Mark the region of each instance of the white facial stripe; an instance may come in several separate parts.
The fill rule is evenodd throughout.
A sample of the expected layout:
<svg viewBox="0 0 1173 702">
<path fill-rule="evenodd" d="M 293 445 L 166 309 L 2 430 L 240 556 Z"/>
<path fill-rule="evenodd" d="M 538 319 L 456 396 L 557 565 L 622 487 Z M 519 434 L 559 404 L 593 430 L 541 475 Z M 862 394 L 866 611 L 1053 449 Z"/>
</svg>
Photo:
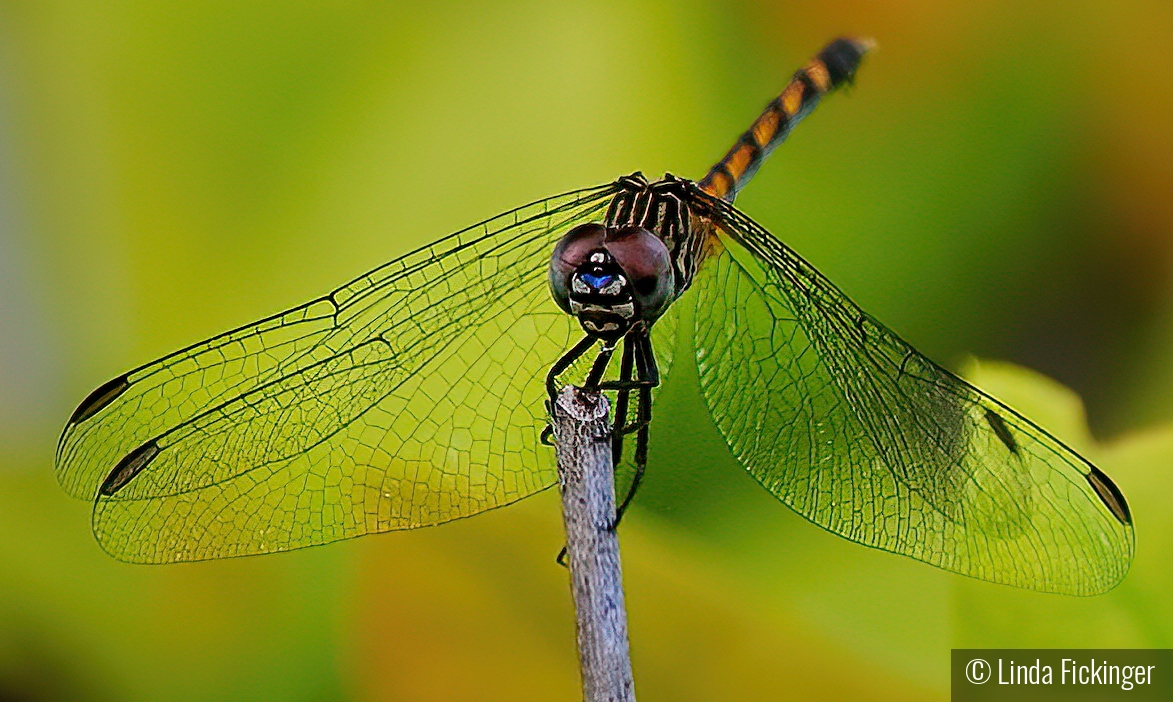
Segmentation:
<svg viewBox="0 0 1173 702">
<path fill-rule="evenodd" d="M 571 300 L 572 309 L 576 314 L 583 312 L 596 313 L 594 312 L 605 313 L 616 313 L 616 308 L 589 303 L 582 303 Z"/>
<path fill-rule="evenodd" d="M 602 294 L 607 295 L 617 295 L 621 292 L 622 288 L 626 283 L 626 280 L 621 276 L 615 276 L 611 283 L 598 291 Z"/>
<path fill-rule="evenodd" d="M 593 331 L 600 333 L 618 331 L 620 328 L 618 324 L 612 322 L 608 322 L 601 325 L 597 324 L 589 320 L 584 321 L 584 325 Z"/>
</svg>

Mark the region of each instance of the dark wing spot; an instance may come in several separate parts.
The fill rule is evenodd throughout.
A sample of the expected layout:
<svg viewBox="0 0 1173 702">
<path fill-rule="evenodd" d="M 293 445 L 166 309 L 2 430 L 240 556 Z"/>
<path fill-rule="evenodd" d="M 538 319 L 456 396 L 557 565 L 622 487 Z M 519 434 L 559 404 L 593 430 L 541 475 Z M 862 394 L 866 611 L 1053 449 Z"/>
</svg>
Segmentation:
<svg viewBox="0 0 1173 702">
<path fill-rule="evenodd" d="M 1109 477 L 1097 468 L 1093 466 L 1086 478 L 1105 505 L 1122 524 L 1132 525 L 1130 510 L 1122 493 Z"/>
<path fill-rule="evenodd" d="M 985 417 L 992 430 L 999 440 L 1014 454 L 1018 454 L 1018 446 L 1016 441 L 1002 417 L 992 410 L 987 409 Z"/>
<path fill-rule="evenodd" d="M 124 487 L 152 461 L 159 454 L 159 449 L 155 442 L 151 440 L 143 444 L 122 459 L 115 467 L 103 482 L 99 490 L 100 495 L 111 496 Z"/>
<path fill-rule="evenodd" d="M 70 424 L 75 425 L 82 422 L 96 414 L 120 395 L 130 386 L 126 375 L 122 375 L 105 383 L 89 394 L 75 410 L 70 419 Z"/>
</svg>

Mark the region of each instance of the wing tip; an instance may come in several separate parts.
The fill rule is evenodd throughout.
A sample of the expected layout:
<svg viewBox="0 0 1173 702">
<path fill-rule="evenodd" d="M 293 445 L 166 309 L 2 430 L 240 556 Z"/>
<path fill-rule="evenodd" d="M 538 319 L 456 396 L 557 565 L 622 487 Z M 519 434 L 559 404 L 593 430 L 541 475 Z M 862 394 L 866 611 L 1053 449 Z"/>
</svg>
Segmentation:
<svg viewBox="0 0 1173 702">
<path fill-rule="evenodd" d="M 114 401 L 130 387 L 129 375 L 125 373 L 104 383 L 89 393 L 75 409 L 63 429 L 58 441 L 55 461 L 60 463 L 64 446 L 70 430 L 94 416 Z"/>
<path fill-rule="evenodd" d="M 1132 526 L 1132 517 L 1130 509 L 1124 496 L 1118 487 L 1108 476 L 1095 466 L 1091 466 L 1090 471 L 1085 477 L 1101 501 L 1117 520 L 1126 526 Z"/>
<path fill-rule="evenodd" d="M 78 406 L 70 417 L 67 427 L 71 427 L 81 423 L 95 415 L 106 407 L 130 387 L 128 374 L 123 374 L 101 385 L 90 393 Z"/>
</svg>

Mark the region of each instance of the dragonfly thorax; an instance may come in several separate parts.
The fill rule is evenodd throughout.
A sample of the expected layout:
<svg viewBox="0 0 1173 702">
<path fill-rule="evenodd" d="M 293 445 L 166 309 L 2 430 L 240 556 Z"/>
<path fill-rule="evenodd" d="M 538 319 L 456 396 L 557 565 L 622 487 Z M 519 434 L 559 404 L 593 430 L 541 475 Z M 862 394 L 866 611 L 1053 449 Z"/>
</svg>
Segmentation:
<svg viewBox="0 0 1173 702">
<path fill-rule="evenodd" d="M 577 317 L 587 334 L 603 338 L 620 338 L 637 322 L 651 323 L 661 315 L 669 302 L 675 284 L 670 255 L 664 243 L 649 230 L 636 226 L 613 228 L 594 223 L 578 226 L 566 234 L 554 249 L 549 270 L 549 283 L 554 299 L 563 310 Z"/>
</svg>

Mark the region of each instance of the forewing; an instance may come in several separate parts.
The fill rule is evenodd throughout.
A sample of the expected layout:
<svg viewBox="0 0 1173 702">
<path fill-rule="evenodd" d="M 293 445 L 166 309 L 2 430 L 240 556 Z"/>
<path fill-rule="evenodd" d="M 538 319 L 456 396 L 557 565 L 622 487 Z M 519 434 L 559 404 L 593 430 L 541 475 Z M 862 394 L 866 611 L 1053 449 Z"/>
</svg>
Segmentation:
<svg viewBox="0 0 1173 702">
<path fill-rule="evenodd" d="M 767 489 L 806 518 L 850 540 L 917 559 L 975 578 L 1036 590 L 1079 595 L 1097 594 L 1114 586 L 1127 572 L 1134 548 L 1132 521 L 1122 495 L 1102 472 L 1025 418 L 928 360 L 864 312 L 796 254 L 730 204 L 710 202 L 725 250 L 707 262 L 698 280 L 697 349 L 701 386 L 712 416 L 737 458 Z"/>
<path fill-rule="evenodd" d="M 293 549 L 375 532 L 436 524 L 504 505 L 552 485 L 557 480 L 552 452 L 538 440 L 545 421 L 543 378 L 548 368 L 579 335 L 574 319 L 557 309 L 547 291 L 545 270 L 553 244 L 571 226 L 598 218 L 614 189 L 608 186 L 539 201 L 453 235 L 380 268 L 315 301 L 168 356 L 104 385 L 78 408 L 62 436 L 58 454 L 58 479 L 73 495 L 96 499 L 92 525 L 102 547 L 121 559 L 139 562 L 195 560 Z"/>
</svg>

